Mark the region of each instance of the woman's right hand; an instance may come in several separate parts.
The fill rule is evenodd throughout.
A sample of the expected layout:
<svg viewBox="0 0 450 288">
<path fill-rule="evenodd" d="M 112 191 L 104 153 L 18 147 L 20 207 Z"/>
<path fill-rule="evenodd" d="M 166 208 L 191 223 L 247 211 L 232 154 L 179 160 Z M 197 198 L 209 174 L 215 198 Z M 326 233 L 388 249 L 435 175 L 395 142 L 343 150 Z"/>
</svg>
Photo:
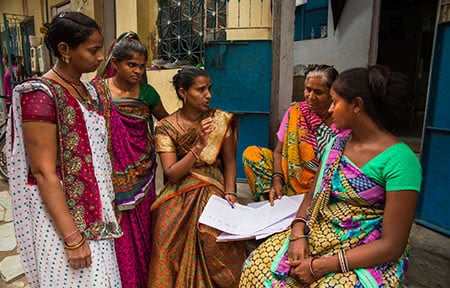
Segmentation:
<svg viewBox="0 0 450 288">
<path fill-rule="evenodd" d="M 79 269 L 88 267 L 92 265 L 91 251 L 87 239 L 82 246 L 76 249 L 72 250 L 66 249 L 69 261 L 69 266 L 74 269 Z M 69 245 L 73 243 L 68 243 Z"/>
<path fill-rule="evenodd" d="M 297 240 L 289 242 L 288 253 L 288 259 L 287 263 L 291 266 L 296 266 L 301 262 L 299 261 L 309 257 L 308 247 L 308 243 L 306 238 L 297 239 Z"/>
<path fill-rule="evenodd" d="M 202 148 L 207 146 L 208 142 L 208 138 L 210 133 L 212 132 L 217 128 L 215 124 L 213 124 L 213 119 L 210 117 L 206 117 L 208 118 L 203 119 L 200 124 L 200 136 L 198 140 L 197 145 L 201 146 Z"/>
<path fill-rule="evenodd" d="M 273 183 L 271 188 L 269 191 L 269 197 L 270 205 L 272 206 L 274 205 L 274 201 L 281 198 L 283 196 L 283 192 L 284 188 L 282 183 L 278 176 L 277 177 L 273 179 Z"/>
</svg>

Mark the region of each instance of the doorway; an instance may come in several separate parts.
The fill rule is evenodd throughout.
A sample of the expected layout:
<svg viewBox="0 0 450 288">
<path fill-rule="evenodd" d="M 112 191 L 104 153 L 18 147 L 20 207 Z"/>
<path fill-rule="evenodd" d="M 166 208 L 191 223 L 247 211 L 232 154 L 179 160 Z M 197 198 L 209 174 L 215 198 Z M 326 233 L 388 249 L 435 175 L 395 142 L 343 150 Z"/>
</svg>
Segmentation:
<svg viewBox="0 0 450 288">
<path fill-rule="evenodd" d="M 414 142 L 413 150 L 420 153 L 420 141 L 422 134 L 430 71 L 436 15 L 438 0 L 398 0 L 394 1 L 382 0 L 380 19 L 380 29 L 379 31 L 377 64 L 383 64 L 389 66 L 391 70 L 403 73 L 408 77 L 410 92 L 411 110 L 409 115 L 405 115 L 405 119 L 398 126 L 394 132 L 399 136 Z"/>
</svg>

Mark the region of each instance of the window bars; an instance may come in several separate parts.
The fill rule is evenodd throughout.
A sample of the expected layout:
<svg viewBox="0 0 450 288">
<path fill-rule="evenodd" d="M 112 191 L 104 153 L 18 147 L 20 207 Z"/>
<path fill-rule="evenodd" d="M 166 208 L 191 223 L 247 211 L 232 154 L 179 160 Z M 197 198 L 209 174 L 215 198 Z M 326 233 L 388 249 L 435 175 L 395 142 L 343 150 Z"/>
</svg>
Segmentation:
<svg viewBox="0 0 450 288">
<path fill-rule="evenodd" d="M 173 68 L 178 66 L 203 64 L 204 54 L 204 42 L 212 40 L 226 40 L 225 30 L 226 26 L 226 4 L 227 0 L 158 0 L 158 17 L 157 22 L 159 37 L 158 46 L 159 60 L 153 61 L 167 68 Z"/>
</svg>

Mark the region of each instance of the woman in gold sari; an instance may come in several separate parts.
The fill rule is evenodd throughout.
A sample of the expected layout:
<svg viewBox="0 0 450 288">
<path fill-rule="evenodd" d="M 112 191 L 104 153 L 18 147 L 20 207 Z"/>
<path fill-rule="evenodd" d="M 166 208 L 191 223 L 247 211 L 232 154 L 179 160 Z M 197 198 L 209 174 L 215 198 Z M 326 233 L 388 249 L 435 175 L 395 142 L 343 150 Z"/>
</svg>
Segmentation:
<svg viewBox="0 0 450 288">
<path fill-rule="evenodd" d="M 241 265 L 245 259 L 245 248 L 243 242 L 217 243 L 216 238 L 221 232 L 198 223 L 199 218 L 209 198 L 213 195 L 224 197 L 232 206 L 236 201 L 236 137 L 237 133 L 233 116 L 229 113 L 209 108 L 211 96 L 210 90 L 211 84 L 207 71 L 194 67 L 185 67 L 174 76 L 173 83 L 178 96 L 183 102 L 183 107 L 158 123 L 156 130 L 156 151 L 159 153 L 163 170 L 168 182 L 151 208 L 154 219 L 152 254 L 150 265 L 149 287 L 234 287 L 238 285 Z"/>
</svg>

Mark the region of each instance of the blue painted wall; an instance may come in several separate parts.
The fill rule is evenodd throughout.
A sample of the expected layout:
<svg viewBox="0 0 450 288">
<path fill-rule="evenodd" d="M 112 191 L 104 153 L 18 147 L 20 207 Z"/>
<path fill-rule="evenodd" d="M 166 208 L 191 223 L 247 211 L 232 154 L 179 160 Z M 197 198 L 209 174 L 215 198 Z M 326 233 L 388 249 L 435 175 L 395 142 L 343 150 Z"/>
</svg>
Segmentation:
<svg viewBox="0 0 450 288">
<path fill-rule="evenodd" d="M 212 81 L 212 95 L 211 106 L 234 113 L 238 117 L 239 129 L 239 135 L 237 155 L 238 179 L 245 179 L 242 161 L 242 152 L 247 146 L 256 145 L 267 147 L 269 143 L 271 79 L 272 71 L 272 40 L 253 40 L 251 41 L 237 41 L 209 42 L 205 49 L 205 68 L 210 73 Z"/>
<path fill-rule="evenodd" d="M 445 234 L 450 235 L 450 119 L 450 26 L 450 22 L 438 24 L 435 38 L 434 51 L 429 92 L 428 99 L 421 159 L 424 173 L 424 179 L 416 216 L 418 218 L 417 222 Z"/>
</svg>

